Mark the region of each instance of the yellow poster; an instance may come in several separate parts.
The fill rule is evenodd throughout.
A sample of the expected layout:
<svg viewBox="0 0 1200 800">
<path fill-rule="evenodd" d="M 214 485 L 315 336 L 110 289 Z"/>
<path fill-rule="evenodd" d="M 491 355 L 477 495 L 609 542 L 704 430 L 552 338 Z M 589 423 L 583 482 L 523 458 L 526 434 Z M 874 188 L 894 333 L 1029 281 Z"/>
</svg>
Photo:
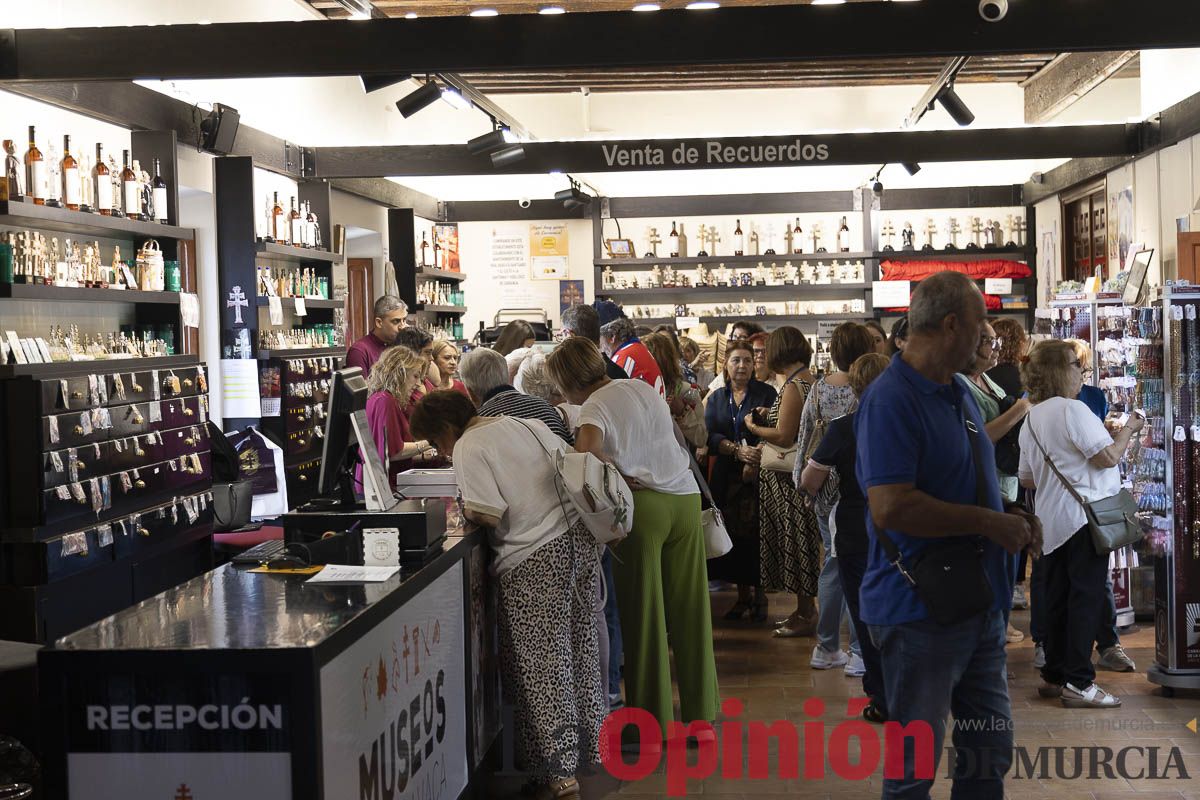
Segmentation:
<svg viewBox="0 0 1200 800">
<path fill-rule="evenodd" d="M 566 223 L 535 223 L 530 225 L 530 247 L 531 279 L 536 280 L 556 280 L 569 278 L 569 247 Z"/>
</svg>

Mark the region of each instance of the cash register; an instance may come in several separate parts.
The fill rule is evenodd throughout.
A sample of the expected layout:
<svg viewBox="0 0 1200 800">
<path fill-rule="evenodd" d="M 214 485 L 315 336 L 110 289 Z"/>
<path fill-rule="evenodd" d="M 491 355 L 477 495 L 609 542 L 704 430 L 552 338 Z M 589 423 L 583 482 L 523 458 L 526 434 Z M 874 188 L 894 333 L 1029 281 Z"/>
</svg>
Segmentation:
<svg viewBox="0 0 1200 800">
<path fill-rule="evenodd" d="M 329 393 L 317 497 L 281 517 L 289 552 L 301 552 L 315 563 L 363 564 L 362 530 L 393 529 L 397 531 L 402 564 L 419 564 L 441 552 L 446 528 L 446 499 L 433 497 L 410 498 L 399 495 L 390 486 L 387 469 L 370 434 L 365 412 L 368 390 L 361 368 L 351 367 L 333 372 Z M 355 491 L 355 469 L 361 462 L 364 499 L 358 500 Z"/>
</svg>

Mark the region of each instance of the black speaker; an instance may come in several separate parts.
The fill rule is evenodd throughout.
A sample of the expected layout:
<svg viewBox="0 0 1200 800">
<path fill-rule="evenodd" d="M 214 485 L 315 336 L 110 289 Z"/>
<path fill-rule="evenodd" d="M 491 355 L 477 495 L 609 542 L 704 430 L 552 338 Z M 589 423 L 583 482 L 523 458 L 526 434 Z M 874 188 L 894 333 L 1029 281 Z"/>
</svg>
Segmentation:
<svg viewBox="0 0 1200 800">
<path fill-rule="evenodd" d="M 217 103 L 210 114 L 201 122 L 202 148 L 207 151 L 220 155 L 227 155 L 233 152 L 233 147 L 240 121 L 240 115 L 236 109 Z"/>
</svg>

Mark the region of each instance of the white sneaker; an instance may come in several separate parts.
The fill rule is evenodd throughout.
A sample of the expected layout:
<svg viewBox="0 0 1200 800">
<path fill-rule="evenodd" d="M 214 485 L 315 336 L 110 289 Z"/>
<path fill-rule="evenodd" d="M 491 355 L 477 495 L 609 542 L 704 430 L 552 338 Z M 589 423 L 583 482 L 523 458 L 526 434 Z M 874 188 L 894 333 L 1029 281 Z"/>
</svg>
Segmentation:
<svg viewBox="0 0 1200 800">
<path fill-rule="evenodd" d="M 1046 662 L 1046 658 L 1044 646 L 1041 644 L 1035 644 L 1035 652 L 1032 664 L 1034 668 L 1039 669 L 1045 667 Z"/>
<path fill-rule="evenodd" d="M 824 670 L 845 666 L 849 660 L 848 655 L 843 651 L 839 650 L 835 652 L 826 651 L 822 646 L 818 645 L 814 647 L 810 665 L 813 669 Z"/>
<path fill-rule="evenodd" d="M 844 673 L 846 677 L 860 677 L 864 675 L 866 671 L 865 664 L 860 655 L 851 653 L 844 667 Z"/>
<path fill-rule="evenodd" d="M 1136 666 L 1132 659 L 1128 656 L 1121 645 L 1118 644 L 1104 650 L 1097 661 L 1098 668 L 1119 672 L 1132 672 L 1136 670 Z"/>
</svg>

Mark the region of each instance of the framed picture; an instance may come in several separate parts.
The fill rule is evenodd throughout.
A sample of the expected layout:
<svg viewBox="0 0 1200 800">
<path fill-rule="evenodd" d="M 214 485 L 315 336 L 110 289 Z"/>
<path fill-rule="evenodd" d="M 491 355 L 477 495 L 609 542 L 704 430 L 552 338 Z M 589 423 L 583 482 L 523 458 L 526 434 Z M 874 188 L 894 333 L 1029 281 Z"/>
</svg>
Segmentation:
<svg viewBox="0 0 1200 800">
<path fill-rule="evenodd" d="M 605 245 L 610 258 L 636 258 L 636 251 L 632 240 L 624 239 L 605 239 Z"/>
<path fill-rule="evenodd" d="M 1128 277 L 1122 299 L 1124 305 L 1137 305 L 1145 301 L 1145 285 L 1148 268 L 1154 252 L 1153 248 L 1136 251 L 1132 258 Z"/>
</svg>

